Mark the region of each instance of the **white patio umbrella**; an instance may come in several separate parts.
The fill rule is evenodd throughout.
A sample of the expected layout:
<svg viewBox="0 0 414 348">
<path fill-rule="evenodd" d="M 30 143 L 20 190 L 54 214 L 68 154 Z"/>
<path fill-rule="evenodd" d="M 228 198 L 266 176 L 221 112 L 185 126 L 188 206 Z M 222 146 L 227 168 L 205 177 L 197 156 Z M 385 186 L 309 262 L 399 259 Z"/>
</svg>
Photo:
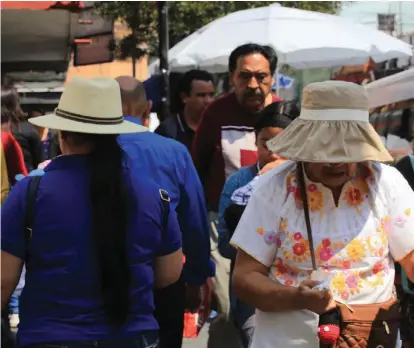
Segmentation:
<svg viewBox="0 0 414 348">
<path fill-rule="evenodd" d="M 197 67 L 214 73 L 227 71 L 228 65 L 228 58 L 232 50 L 240 45 L 251 42 L 268 45 L 274 48 L 281 64 L 287 64 L 296 69 L 362 64 L 370 57 L 377 62 L 395 58 L 412 56 L 412 47 L 402 41 L 382 32 L 363 25 L 348 21 L 338 16 L 283 7 L 278 4 L 273 4 L 267 7 L 239 11 L 218 19 L 203 27 L 180 42 L 169 51 L 170 71 L 184 71 L 188 69 Z M 158 65 L 158 60 L 150 66 L 150 71 L 155 72 Z"/>
<path fill-rule="evenodd" d="M 373 108 L 398 102 L 410 99 L 414 99 L 414 67 L 396 74 L 371 82 L 365 86 L 368 96 L 369 104 L 370 108 Z"/>
</svg>

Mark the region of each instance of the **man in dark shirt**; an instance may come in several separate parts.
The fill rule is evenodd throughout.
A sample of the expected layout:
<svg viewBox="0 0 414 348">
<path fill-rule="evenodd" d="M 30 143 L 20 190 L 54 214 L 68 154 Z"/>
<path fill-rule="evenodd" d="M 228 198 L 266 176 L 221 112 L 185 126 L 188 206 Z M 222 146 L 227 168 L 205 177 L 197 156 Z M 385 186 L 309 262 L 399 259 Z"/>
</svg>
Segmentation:
<svg viewBox="0 0 414 348">
<path fill-rule="evenodd" d="M 207 72 L 202 70 L 192 70 L 185 73 L 181 78 L 178 84 L 176 95 L 176 100 L 178 109 L 176 114 L 171 116 L 161 123 L 155 131 L 155 133 L 174 139 L 182 143 L 190 150 L 192 145 L 195 132 L 201 120 L 202 114 L 206 106 L 212 102 L 215 92 L 213 81 L 213 77 Z"/>
<path fill-rule="evenodd" d="M 216 275 L 214 279 L 214 289 L 218 304 L 218 312 L 224 316 L 228 314 L 230 305 L 229 298 L 230 265 L 229 260 L 223 258 L 217 250 L 218 236 L 217 232 L 219 199 L 226 179 L 241 167 L 253 165 L 257 160 L 256 138 L 254 131 L 254 127 L 258 120 L 260 111 L 273 102 L 280 101 L 279 97 L 271 94 L 271 88 L 274 83 L 274 75 L 277 64 L 277 57 L 275 51 L 267 46 L 250 43 L 237 47 L 231 54 L 229 58 L 229 70 L 231 83 L 234 88 L 234 92 L 226 94 L 218 98 L 206 108 L 201 122 L 196 132 L 192 149 L 193 159 L 203 185 L 209 211 L 212 258 L 216 264 Z M 217 321 L 217 325 L 213 325 L 209 328 L 218 327 L 212 331 L 216 334 L 220 327 L 226 327 Z M 224 336 L 232 334 L 228 332 Z"/>
</svg>

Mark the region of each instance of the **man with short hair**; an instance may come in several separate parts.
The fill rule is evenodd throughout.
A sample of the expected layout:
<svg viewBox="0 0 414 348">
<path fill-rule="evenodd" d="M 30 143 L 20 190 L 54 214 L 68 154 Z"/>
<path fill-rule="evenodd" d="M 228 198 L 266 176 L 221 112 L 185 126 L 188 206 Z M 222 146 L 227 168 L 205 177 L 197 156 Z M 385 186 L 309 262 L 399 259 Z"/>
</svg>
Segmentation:
<svg viewBox="0 0 414 348">
<path fill-rule="evenodd" d="M 165 288 L 155 292 L 156 317 L 160 326 L 160 347 L 176 348 L 181 347 L 184 323 L 184 309 L 194 311 L 200 306 L 201 298 L 201 288 L 208 278 L 214 276 L 214 265 L 210 260 L 210 250 L 209 231 L 206 207 L 202 187 L 188 151 L 183 145 L 174 140 L 149 132 L 141 133 L 120 135 L 118 139 L 122 149 L 126 152 L 129 168 L 139 175 L 146 175 L 151 177 L 169 192 L 171 203 L 171 208 L 177 212 L 180 226 L 183 237 L 183 252 L 186 258 L 182 276 L 178 282 Z M 150 118 L 151 102 L 147 100 L 143 84 L 130 76 L 123 76 L 116 78 L 120 86 L 123 106 L 123 112 L 125 119 L 131 122 L 148 126 Z"/>
<path fill-rule="evenodd" d="M 277 62 L 277 57 L 275 51 L 267 46 L 251 43 L 237 47 L 231 54 L 229 58 L 229 75 L 234 91 L 218 98 L 209 105 L 204 112 L 202 120 L 196 132 L 192 149 L 193 159 L 203 185 L 209 212 L 212 253 L 212 258 L 216 265 L 216 275 L 214 279 L 214 289 L 218 302 L 218 312 L 228 314 L 230 305 L 229 298 L 230 262 L 222 257 L 217 250 L 218 236 L 217 232 L 219 199 L 226 179 L 241 167 L 252 165 L 257 161 L 254 127 L 259 117 L 259 112 L 266 106 L 281 99 L 271 93 Z"/>
<path fill-rule="evenodd" d="M 211 103 L 214 97 L 215 89 L 212 75 L 203 70 L 190 70 L 181 77 L 178 83 L 176 94 L 177 113 L 171 116 L 161 123 L 155 132 L 166 137 L 172 138 L 182 143 L 190 150 L 192 145 L 195 133 L 201 120 L 202 114 L 207 105 Z"/>
</svg>

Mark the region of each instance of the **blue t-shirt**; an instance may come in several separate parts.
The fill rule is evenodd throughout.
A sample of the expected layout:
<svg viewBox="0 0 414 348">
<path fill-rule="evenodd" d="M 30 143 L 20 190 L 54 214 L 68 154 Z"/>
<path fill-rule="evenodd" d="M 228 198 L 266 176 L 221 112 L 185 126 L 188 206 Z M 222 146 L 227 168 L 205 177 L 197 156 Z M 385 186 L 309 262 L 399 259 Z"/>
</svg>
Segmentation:
<svg viewBox="0 0 414 348">
<path fill-rule="evenodd" d="M 128 252 L 132 279 L 130 315 L 126 323 L 121 329 L 116 331 L 107 325 L 99 288 L 98 271 L 93 251 L 91 203 L 89 192 L 90 179 L 87 156 L 81 155 L 56 157 L 46 168 L 38 190 L 33 231 L 33 237 L 28 244 L 29 260 L 26 273 L 26 284 L 21 296 L 20 321 L 18 334 L 20 345 L 25 345 L 45 342 L 91 340 L 107 340 L 134 337 L 142 331 L 158 329 L 158 325 L 153 316 L 154 307 L 153 298 L 153 259 L 157 256 L 171 253 L 181 248 L 181 234 L 175 212 L 171 211 L 167 233 L 162 236 L 162 206 L 159 194 L 159 187 L 151 178 L 135 175 L 133 180 L 126 180 L 135 203 L 131 205 L 131 218 L 126 247 Z M 29 180 L 26 178 L 16 184 L 3 205 L 1 214 L 2 250 L 24 260 L 26 251 L 24 225 L 26 210 L 26 192 Z"/>
</svg>

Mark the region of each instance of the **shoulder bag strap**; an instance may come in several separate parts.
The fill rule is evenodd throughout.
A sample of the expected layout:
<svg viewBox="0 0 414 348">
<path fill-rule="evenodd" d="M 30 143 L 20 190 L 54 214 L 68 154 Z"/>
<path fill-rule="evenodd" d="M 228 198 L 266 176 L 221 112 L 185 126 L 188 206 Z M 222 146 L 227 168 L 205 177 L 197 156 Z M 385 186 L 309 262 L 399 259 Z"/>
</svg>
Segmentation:
<svg viewBox="0 0 414 348">
<path fill-rule="evenodd" d="M 161 189 L 159 190 L 162 206 L 162 220 L 163 236 L 165 237 L 167 233 L 168 227 L 168 222 L 170 210 L 170 198 L 168 192 L 165 190 Z"/>
<path fill-rule="evenodd" d="M 35 176 L 31 178 L 31 179 L 28 185 L 26 196 L 26 212 L 25 229 L 25 233 L 26 243 L 28 244 L 32 237 L 35 212 L 35 206 L 38 188 L 41 180 L 42 176 Z"/>
<path fill-rule="evenodd" d="M 307 231 L 310 249 L 312 265 L 312 269 L 316 270 L 316 263 L 313 240 L 312 231 L 310 220 L 309 210 L 307 197 L 307 193 L 304 175 L 303 163 L 298 161 L 297 166 L 297 176 L 303 202 L 305 220 Z"/>
</svg>

